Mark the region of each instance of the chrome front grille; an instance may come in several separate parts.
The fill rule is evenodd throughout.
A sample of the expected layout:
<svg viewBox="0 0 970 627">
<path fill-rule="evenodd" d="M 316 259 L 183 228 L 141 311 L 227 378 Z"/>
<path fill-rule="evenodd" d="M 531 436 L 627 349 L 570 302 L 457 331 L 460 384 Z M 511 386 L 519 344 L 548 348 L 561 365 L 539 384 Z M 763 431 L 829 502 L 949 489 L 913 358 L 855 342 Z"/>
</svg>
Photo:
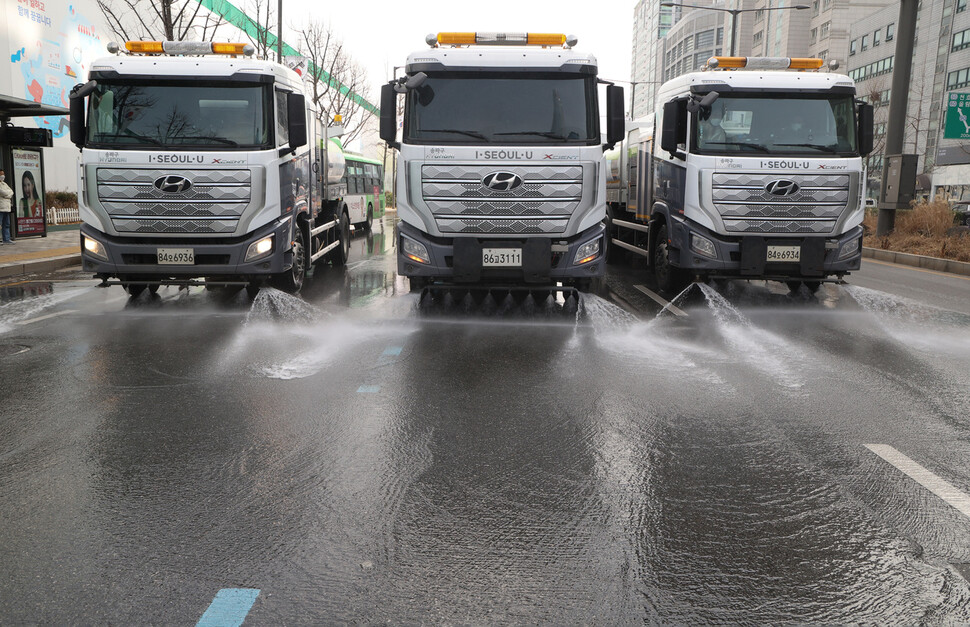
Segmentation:
<svg viewBox="0 0 970 627">
<path fill-rule="evenodd" d="M 441 233 L 546 234 L 566 232 L 569 218 L 581 203 L 583 191 L 583 167 L 579 165 L 555 166 L 502 166 L 494 165 L 429 164 L 422 167 L 422 197 L 434 216 Z M 522 185 L 510 190 L 498 191 L 487 187 L 482 180 L 489 174 L 498 171 L 514 173 L 522 179 Z"/>
<path fill-rule="evenodd" d="M 712 198 L 728 232 L 755 233 L 790 233 L 823 234 L 833 232 L 839 220 L 847 209 L 850 197 L 850 175 L 775 174 L 745 174 L 744 173 L 713 173 Z M 768 192 L 766 187 L 772 182 L 781 179 L 795 182 L 799 189 L 794 193 L 786 195 L 775 195 Z"/>
<path fill-rule="evenodd" d="M 97 168 L 97 188 L 99 201 L 111 218 L 117 232 L 142 233 L 209 233 L 230 234 L 235 231 L 239 218 L 249 205 L 252 197 L 252 173 L 247 169 L 216 170 L 168 168 L 164 169 L 152 168 Z M 163 192 L 153 184 L 161 177 L 183 176 L 193 183 L 189 189 L 180 193 Z"/>
</svg>

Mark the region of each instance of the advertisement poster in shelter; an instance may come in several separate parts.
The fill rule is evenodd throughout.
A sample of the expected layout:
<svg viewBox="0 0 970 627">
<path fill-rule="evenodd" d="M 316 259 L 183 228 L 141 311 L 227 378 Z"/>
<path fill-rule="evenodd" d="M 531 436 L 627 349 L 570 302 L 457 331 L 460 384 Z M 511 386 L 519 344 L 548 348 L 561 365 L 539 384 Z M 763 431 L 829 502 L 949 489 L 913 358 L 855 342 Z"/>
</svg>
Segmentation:
<svg viewBox="0 0 970 627">
<path fill-rule="evenodd" d="M 45 223 L 46 213 L 44 205 L 44 188 L 41 151 L 37 150 L 14 148 L 12 152 L 13 171 L 14 207 L 16 237 L 45 234 Z"/>
</svg>

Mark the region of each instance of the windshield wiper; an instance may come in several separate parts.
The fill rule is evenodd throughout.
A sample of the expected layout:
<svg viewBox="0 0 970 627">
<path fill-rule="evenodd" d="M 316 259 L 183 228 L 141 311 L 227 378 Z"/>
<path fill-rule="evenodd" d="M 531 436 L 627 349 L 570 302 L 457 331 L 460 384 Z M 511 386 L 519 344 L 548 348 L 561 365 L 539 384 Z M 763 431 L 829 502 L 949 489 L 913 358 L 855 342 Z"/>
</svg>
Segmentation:
<svg viewBox="0 0 970 627">
<path fill-rule="evenodd" d="M 233 140 L 226 138 L 207 136 L 180 136 L 172 137 L 170 141 L 181 140 L 206 140 L 233 146 L 237 146 L 240 144 Z"/>
<path fill-rule="evenodd" d="M 155 145 L 162 146 L 163 144 L 161 141 L 155 138 L 139 134 L 126 128 L 114 133 L 114 138 L 118 138 L 122 134 L 136 138 Z"/>
<path fill-rule="evenodd" d="M 515 132 L 509 132 L 493 133 L 497 136 L 502 135 L 533 135 L 556 139 L 563 140 L 568 140 L 569 138 L 557 133 L 541 131 L 519 131 Z"/>
<path fill-rule="evenodd" d="M 761 144 L 748 142 L 731 141 L 713 142 L 709 141 L 705 142 L 705 146 L 716 145 L 733 145 L 768 152 L 767 146 Z"/>
<path fill-rule="evenodd" d="M 776 143 L 775 146 L 796 147 L 803 147 L 812 148 L 832 153 L 839 152 L 831 146 L 807 143 Z"/>
<path fill-rule="evenodd" d="M 422 129 L 421 132 L 438 132 L 462 134 L 489 142 L 489 138 L 480 132 L 467 130 L 453 129 Z"/>
</svg>

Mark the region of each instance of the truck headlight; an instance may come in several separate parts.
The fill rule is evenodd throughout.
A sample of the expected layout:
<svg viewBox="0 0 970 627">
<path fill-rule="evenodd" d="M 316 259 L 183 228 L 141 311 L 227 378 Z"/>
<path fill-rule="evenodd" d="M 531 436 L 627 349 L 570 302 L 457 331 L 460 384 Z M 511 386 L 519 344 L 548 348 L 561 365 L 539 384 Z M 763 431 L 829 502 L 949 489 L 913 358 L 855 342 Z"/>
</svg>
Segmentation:
<svg viewBox="0 0 970 627">
<path fill-rule="evenodd" d="M 98 241 L 86 236 L 83 236 L 83 245 L 86 252 L 92 256 L 103 260 L 108 261 L 107 253 L 103 245 Z"/>
<path fill-rule="evenodd" d="M 695 252 L 708 258 L 717 259 L 717 254 L 715 245 L 711 240 L 695 233 L 691 233 L 691 249 Z"/>
<path fill-rule="evenodd" d="M 430 264 L 430 256 L 426 247 L 422 244 L 414 241 L 405 237 L 402 237 L 402 251 L 405 256 L 413 261 L 424 264 Z"/>
<path fill-rule="evenodd" d="M 271 254 L 273 250 L 273 243 L 274 239 L 272 235 L 269 235 L 251 244 L 248 248 L 245 257 L 245 262 L 248 262 L 256 260 Z"/>
<path fill-rule="evenodd" d="M 856 254 L 860 251 L 862 239 L 861 237 L 857 237 L 843 244 L 839 253 L 838 260 L 843 260 Z"/>
<path fill-rule="evenodd" d="M 599 257 L 601 248 L 601 242 L 600 238 L 598 238 L 580 246 L 577 251 L 574 260 L 574 265 L 581 265 L 592 261 Z"/>
</svg>

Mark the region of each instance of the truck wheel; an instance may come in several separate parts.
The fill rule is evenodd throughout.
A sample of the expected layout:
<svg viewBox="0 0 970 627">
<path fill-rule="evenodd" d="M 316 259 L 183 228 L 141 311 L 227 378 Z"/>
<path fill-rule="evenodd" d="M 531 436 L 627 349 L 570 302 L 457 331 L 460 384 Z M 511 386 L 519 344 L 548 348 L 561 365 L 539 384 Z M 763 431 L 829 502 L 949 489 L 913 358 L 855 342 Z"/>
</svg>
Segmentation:
<svg viewBox="0 0 970 627">
<path fill-rule="evenodd" d="M 804 284 L 810 293 L 814 294 L 820 289 L 821 283 L 820 281 L 803 281 Z"/>
<path fill-rule="evenodd" d="M 365 231 L 370 233 L 372 229 L 374 216 L 373 215 L 373 206 L 370 204 L 368 204 L 366 216 Z"/>
<path fill-rule="evenodd" d="M 653 261 L 655 278 L 658 286 L 662 291 L 672 294 L 677 294 L 686 287 L 688 280 L 688 274 L 682 269 L 672 265 L 669 258 L 669 248 L 667 234 L 667 225 L 665 224 L 660 227 L 654 251 Z"/>
<path fill-rule="evenodd" d="M 143 283 L 129 283 L 124 285 L 124 288 L 128 293 L 131 298 L 135 298 L 141 294 L 148 286 Z"/>
<path fill-rule="evenodd" d="M 613 226 L 612 221 L 613 217 L 612 210 L 607 208 L 607 216 L 604 221 L 605 230 L 604 237 L 604 257 L 607 264 L 615 264 L 620 262 L 624 252 L 619 246 L 615 246 L 612 239 L 618 235 L 617 228 Z"/>
<path fill-rule="evenodd" d="M 350 243 L 350 228 L 349 215 L 345 212 L 341 212 L 336 229 L 336 234 L 339 240 L 340 244 L 328 254 L 328 258 L 331 262 L 333 266 L 342 266 L 346 264 L 349 257 Z"/>
<path fill-rule="evenodd" d="M 294 232 L 294 243 L 292 248 L 293 258 L 291 269 L 273 277 L 274 286 L 283 291 L 288 293 L 295 294 L 302 288 L 306 272 L 306 257 L 303 230 L 302 225 L 298 224 Z"/>
</svg>

